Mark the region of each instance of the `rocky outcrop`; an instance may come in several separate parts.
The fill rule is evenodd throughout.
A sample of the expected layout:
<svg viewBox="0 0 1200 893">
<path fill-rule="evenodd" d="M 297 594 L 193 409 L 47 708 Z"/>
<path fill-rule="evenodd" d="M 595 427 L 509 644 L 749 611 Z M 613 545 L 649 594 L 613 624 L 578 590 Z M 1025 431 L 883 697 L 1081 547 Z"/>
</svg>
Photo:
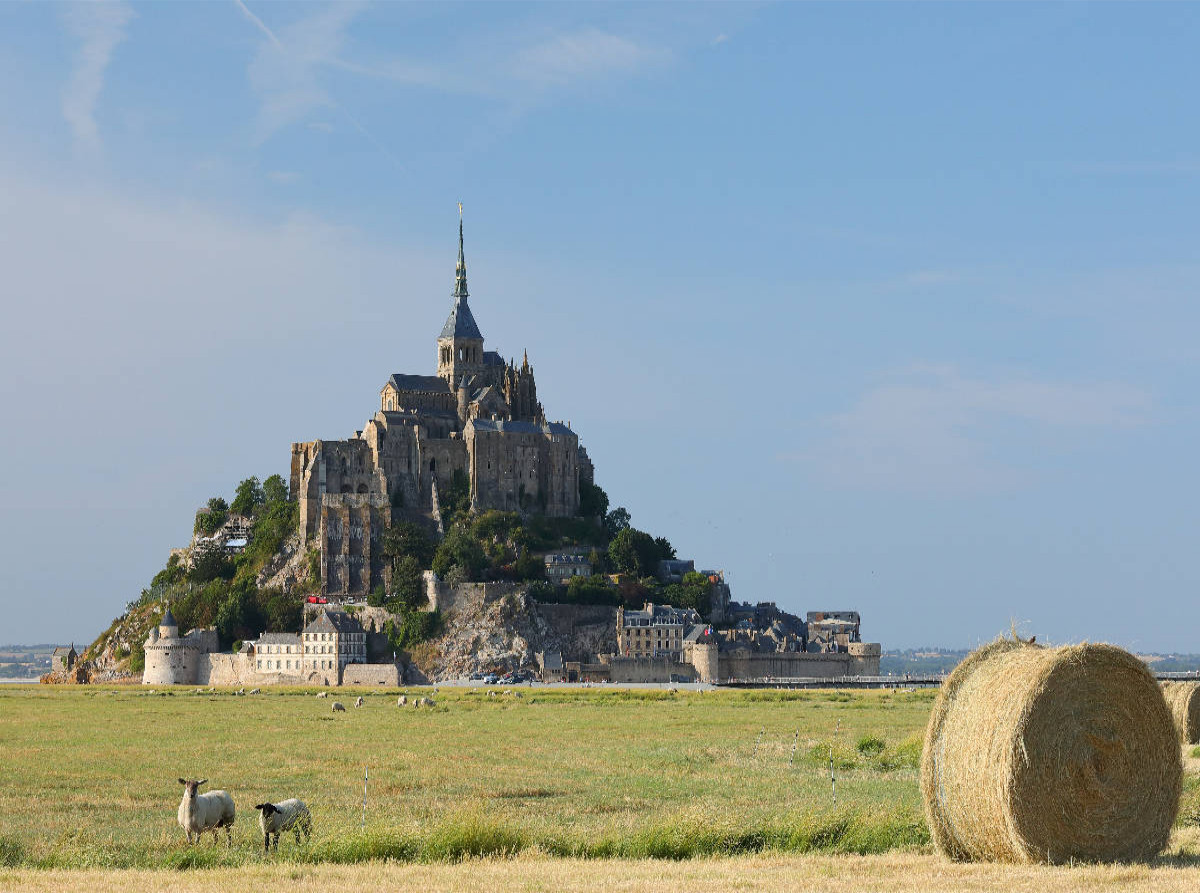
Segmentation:
<svg viewBox="0 0 1200 893">
<path fill-rule="evenodd" d="M 459 678 L 481 672 L 537 669 L 537 652 L 560 651 L 566 659 L 593 660 L 596 653 L 610 653 L 616 650 L 615 609 L 595 606 L 543 605 L 532 600 L 525 589 L 491 597 L 480 588 L 466 585 L 456 594 L 452 607 L 444 612 L 444 633 L 412 654 L 413 669 L 431 681 Z"/>
<path fill-rule="evenodd" d="M 289 591 L 305 582 L 309 576 L 309 567 L 307 551 L 302 546 L 300 534 L 296 532 L 285 540 L 279 551 L 269 559 L 257 576 L 256 585 L 260 588 L 279 588 Z"/>
</svg>

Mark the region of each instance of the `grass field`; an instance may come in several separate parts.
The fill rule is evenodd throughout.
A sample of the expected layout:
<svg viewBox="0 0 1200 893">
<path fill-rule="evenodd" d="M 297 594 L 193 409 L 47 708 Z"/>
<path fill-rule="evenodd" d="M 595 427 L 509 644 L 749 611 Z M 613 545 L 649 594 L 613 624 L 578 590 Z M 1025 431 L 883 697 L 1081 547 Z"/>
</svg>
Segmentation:
<svg viewBox="0 0 1200 893">
<path fill-rule="evenodd" d="M 489 698 L 481 691 L 441 689 L 434 709 L 396 708 L 394 694 L 367 695 L 366 707 L 334 715 L 328 701 L 303 690 L 270 690 L 264 695 L 195 694 L 191 688 L 153 696 L 140 689 L 30 687 L 0 690 L 0 843 L 11 863 L 47 867 L 151 867 L 182 864 L 241 864 L 260 860 L 255 802 L 299 795 L 313 810 L 317 833 L 301 859 L 347 862 L 376 856 L 425 861 L 535 849 L 555 855 L 680 857 L 771 850 L 838 850 L 877 852 L 926 842 L 916 782 L 919 742 L 933 693 L 865 693 L 683 692 L 526 689 Z M 181 794 L 178 776 L 203 777 L 232 793 L 239 809 L 234 850 L 184 847 L 174 814 Z M 827 757 L 834 742 L 839 804 L 833 804 Z M 370 766 L 366 834 L 361 833 L 364 766 Z M 334 695 L 349 704 L 352 692 Z"/>
<path fill-rule="evenodd" d="M 354 692 L 337 693 L 349 711 L 335 715 L 311 690 L 280 690 L 244 697 L 186 689 L 154 694 L 138 689 L 15 687 L 0 692 L 0 889 L 61 889 L 87 885 L 94 871 L 109 872 L 107 886 L 130 884 L 147 869 L 201 868 L 217 890 L 291 866 L 295 890 L 338 884 L 370 859 L 404 862 L 404 878 L 425 877 L 427 889 L 453 889 L 467 878 L 454 864 L 468 858 L 481 871 L 520 866 L 513 889 L 550 889 L 561 871 L 577 878 L 575 888 L 612 889 L 603 878 L 626 878 L 620 889 L 641 890 L 636 877 L 697 889 L 694 865 L 718 865 L 703 876 L 718 877 L 744 863 L 784 873 L 808 859 L 811 872 L 842 871 L 849 863 L 811 853 L 887 854 L 857 861 L 863 873 L 903 864 L 945 879 L 961 869 L 930 855 L 917 784 L 920 739 L 935 692 L 685 692 L 535 689 L 489 697 L 482 691 L 441 689 L 434 709 L 396 708 L 396 693 L 367 695 L 364 709 L 350 707 Z M 178 776 L 203 777 L 230 791 L 239 807 L 233 845 L 187 847 L 174 817 L 181 793 Z M 277 856 L 263 856 L 253 803 L 293 796 L 307 800 L 316 820 L 313 841 L 300 847 L 286 837 Z M 1128 868 L 1127 881 L 1150 885 L 1200 882 L 1191 827 L 1184 827 L 1170 857 L 1157 868 Z M 362 832 L 363 769 L 370 765 L 366 831 Z M 831 744 L 837 773 L 837 803 L 833 799 L 828 765 Z M 1189 791 L 1195 794 L 1195 758 L 1189 758 Z M 1096 884 L 1108 869 L 1094 868 Z"/>
</svg>

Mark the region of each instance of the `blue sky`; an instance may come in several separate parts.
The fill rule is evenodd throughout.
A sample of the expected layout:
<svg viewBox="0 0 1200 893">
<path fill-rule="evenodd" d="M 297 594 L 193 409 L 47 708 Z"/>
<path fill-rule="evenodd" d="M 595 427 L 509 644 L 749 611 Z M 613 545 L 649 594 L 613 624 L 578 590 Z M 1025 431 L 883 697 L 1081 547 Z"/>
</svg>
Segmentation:
<svg viewBox="0 0 1200 893">
<path fill-rule="evenodd" d="M 296 5 L 250 1 L 200 4 L 0 4 L 0 264 L 5 324 L 0 330 L 0 464 L 0 593 L 7 607 L 0 641 L 91 640 L 188 537 L 194 508 L 249 474 L 286 473 L 290 442 L 348 436 L 369 417 L 388 373 L 433 371 L 435 338 L 451 304 L 458 199 L 464 202 L 473 311 L 491 347 L 516 357 L 527 347 L 547 412 L 578 430 L 613 501 L 704 566 L 724 567 L 739 599 L 775 601 L 789 610 L 860 609 L 866 636 L 889 647 L 977 644 L 1016 624 L 1046 641 L 1102 639 L 1145 650 L 1197 650 L 1197 380 L 1200 131 L 1196 102 L 1200 8 L 1183 4 Z"/>
</svg>

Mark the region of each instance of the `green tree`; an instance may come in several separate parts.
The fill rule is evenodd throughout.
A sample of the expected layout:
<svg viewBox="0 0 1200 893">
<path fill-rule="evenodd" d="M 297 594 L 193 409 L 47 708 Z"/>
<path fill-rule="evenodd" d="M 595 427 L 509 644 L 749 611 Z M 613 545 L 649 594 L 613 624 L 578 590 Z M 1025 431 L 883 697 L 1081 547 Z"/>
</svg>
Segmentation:
<svg viewBox="0 0 1200 893">
<path fill-rule="evenodd" d="M 201 510 L 195 515 L 194 532 L 206 536 L 210 536 L 214 533 L 224 524 L 228 517 L 229 507 L 225 500 L 220 497 L 214 497 L 207 500 L 207 511 Z"/>
<path fill-rule="evenodd" d="M 470 480 L 466 472 L 460 469 L 455 469 L 452 473 L 450 483 L 446 485 L 438 484 L 439 505 L 444 516 L 451 519 L 470 510 Z"/>
<path fill-rule="evenodd" d="M 582 480 L 579 487 L 579 516 L 604 519 L 608 513 L 609 498 L 606 492 L 599 486 Z"/>
<path fill-rule="evenodd" d="M 659 561 L 674 557 L 674 550 L 665 538 L 653 538 L 648 534 L 635 528 L 627 527 L 618 532 L 609 545 L 608 556 L 610 563 L 620 572 L 634 574 L 642 577 L 651 576 L 656 573 Z"/>
<path fill-rule="evenodd" d="M 279 588 L 257 589 L 256 596 L 257 609 L 262 620 L 261 625 L 263 631 L 282 632 L 296 632 L 301 628 L 304 600 L 304 595 L 300 592 L 285 592 Z"/>
<path fill-rule="evenodd" d="M 666 538 L 660 536 L 653 539 L 656 552 L 655 563 L 655 567 L 657 567 L 657 561 L 676 559 L 676 552 L 674 548 Z"/>
<path fill-rule="evenodd" d="M 408 556 L 416 560 L 421 568 L 429 568 L 437 547 L 424 526 L 410 521 L 400 521 L 391 525 L 385 530 L 382 540 L 382 550 L 384 555 L 395 564 L 399 559 Z"/>
<path fill-rule="evenodd" d="M 395 600 L 400 606 L 412 610 L 422 609 L 427 603 L 422 565 L 412 555 L 403 555 L 395 563 L 392 576 L 392 586 Z"/>
<path fill-rule="evenodd" d="M 634 538 L 634 531 L 627 527 L 618 532 L 608 546 L 608 559 L 612 567 L 619 573 L 641 574 L 641 565 L 638 552 Z"/>
<path fill-rule="evenodd" d="M 263 489 L 257 477 L 253 476 L 240 482 L 236 488 L 235 497 L 229 509 L 234 513 L 246 517 L 252 517 L 256 508 L 265 502 L 265 497 Z"/>
<path fill-rule="evenodd" d="M 480 540 L 490 540 L 507 541 L 511 539 L 521 527 L 521 516 L 514 512 L 504 512 L 496 510 L 489 510 L 478 516 L 471 525 L 473 535 Z"/>
<path fill-rule="evenodd" d="M 531 581 L 543 579 L 545 575 L 545 559 L 526 550 L 514 563 L 514 573 L 518 579 Z"/>
<path fill-rule="evenodd" d="M 135 641 L 131 647 L 130 659 L 129 666 L 132 673 L 142 672 L 145 667 L 145 656 L 143 643 L 140 641 Z"/>
<path fill-rule="evenodd" d="M 193 582 L 202 583 L 217 579 L 229 580 L 233 578 L 236 570 L 234 563 L 227 557 L 222 547 L 215 545 L 211 545 L 198 551 L 193 557 L 193 565 L 187 577 Z"/>
<path fill-rule="evenodd" d="M 268 505 L 285 502 L 289 501 L 289 489 L 286 481 L 279 474 L 275 474 L 268 477 L 262 484 L 262 489 L 265 502 Z"/>
<path fill-rule="evenodd" d="M 589 577 L 577 576 L 570 579 L 566 585 L 566 602 L 577 604 L 615 605 L 620 604 L 620 595 L 607 578 L 599 575 Z"/>
<path fill-rule="evenodd" d="M 151 589 L 168 586 L 176 583 L 184 578 L 186 571 L 180 562 L 179 554 L 172 554 L 168 559 L 166 567 L 155 575 L 151 583 Z"/>
<path fill-rule="evenodd" d="M 253 583 L 241 583 L 231 587 L 216 612 L 216 627 L 220 640 L 227 644 L 238 639 L 247 638 L 257 633 L 262 624 L 255 601 L 256 590 Z"/>
<path fill-rule="evenodd" d="M 367 595 L 367 605 L 373 607 L 384 607 L 387 601 L 383 585 L 378 585 Z"/>
<path fill-rule="evenodd" d="M 432 569 L 439 577 L 447 578 L 454 567 L 459 567 L 467 580 L 476 580 L 488 563 L 487 558 L 482 548 L 463 525 L 456 525 L 450 529 L 442 543 L 438 546 L 432 562 Z"/>
<path fill-rule="evenodd" d="M 392 620 L 386 622 L 383 630 L 394 650 L 399 651 L 408 650 L 420 643 L 435 637 L 441 632 L 443 625 L 440 613 L 436 611 L 429 612 L 421 611 L 401 611 L 399 624 Z"/>
<path fill-rule="evenodd" d="M 604 523 L 606 529 L 610 537 L 614 537 L 623 530 L 629 529 L 631 525 L 631 516 L 626 508 L 620 506 L 610 512 L 605 516 Z"/>
</svg>

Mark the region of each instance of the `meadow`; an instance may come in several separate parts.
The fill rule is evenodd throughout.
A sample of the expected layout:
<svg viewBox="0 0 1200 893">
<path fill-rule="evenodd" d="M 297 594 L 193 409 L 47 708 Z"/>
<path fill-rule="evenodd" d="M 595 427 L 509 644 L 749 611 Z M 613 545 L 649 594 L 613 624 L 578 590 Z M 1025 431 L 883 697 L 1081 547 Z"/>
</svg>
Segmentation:
<svg viewBox="0 0 1200 893">
<path fill-rule="evenodd" d="M 398 864 L 428 889 L 453 889 L 466 883 L 460 864 L 513 867 L 513 889 L 548 889 L 564 871 L 578 888 L 604 889 L 616 868 L 635 890 L 638 876 L 693 888 L 698 865 L 710 881 L 751 864 L 765 876 L 800 863 L 841 872 L 850 853 L 864 878 L 891 865 L 922 865 L 932 879 L 948 880 L 960 868 L 931 855 L 917 781 L 921 737 L 936 691 L 736 691 L 696 692 L 560 689 L 439 690 L 434 708 L 396 707 L 396 692 L 364 693 L 366 706 L 355 710 L 352 690 L 318 700 L 313 689 L 271 689 L 253 697 L 175 689 L 28 686 L 0 688 L 0 888 L 53 889 L 92 884 L 86 878 L 156 878 L 163 869 L 205 868 L 206 889 L 283 879 L 296 889 L 339 883 L 364 865 Z M 176 822 L 182 775 L 231 792 L 239 808 L 233 844 L 187 846 Z M 1162 866 L 1129 868 L 1124 881 L 1157 885 L 1200 881 L 1195 845 L 1196 759 L 1189 758 L 1189 796 L 1177 841 Z M 293 796 L 307 800 L 316 822 L 313 839 L 301 846 L 285 835 L 276 854 L 264 856 L 254 803 Z M 347 713 L 331 712 L 334 697 L 347 705 Z M 363 825 L 364 768 L 369 769 Z M 1043 877 L 1030 868 L 1030 888 Z M 837 800 L 829 766 L 832 750 Z"/>
<path fill-rule="evenodd" d="M 434 708 L 396 708 L 396 693 L 367 694 L 364 708 L 349 707 L 355 692 L 335 693 L 349 711 L 337 715 L 311 690 L 272 690 L 246 697 L 179 689 L 150 694 L 139 688 L 28 687 L 0 689 L 0 862 L 49 868 L 239 865 L 262 859 L 254 803 L 296 795 L 309 803 L 317 827 L 311 844 L 297 851 L 290 837 L 280 845 L 291 859 L 344 862 L 376 857 L 428 861 L 535 849 L 551 855 L 688 857 L 774 850 L 879 852 L 927 842 L 916 781 L 920 737 L 934 692 L 692 692 L 553 689 L 439 690 Z M 210 779 L 208 787 L 230 790 L 239 808 L 234 847 L 186 847 L 175 819 L 182 777 Z M 369 767 L 365 833 L 362 820 L 364 770 Z M 836 804 L 828 767 L 832 746 L 837 779 Z"/>
</svg>

